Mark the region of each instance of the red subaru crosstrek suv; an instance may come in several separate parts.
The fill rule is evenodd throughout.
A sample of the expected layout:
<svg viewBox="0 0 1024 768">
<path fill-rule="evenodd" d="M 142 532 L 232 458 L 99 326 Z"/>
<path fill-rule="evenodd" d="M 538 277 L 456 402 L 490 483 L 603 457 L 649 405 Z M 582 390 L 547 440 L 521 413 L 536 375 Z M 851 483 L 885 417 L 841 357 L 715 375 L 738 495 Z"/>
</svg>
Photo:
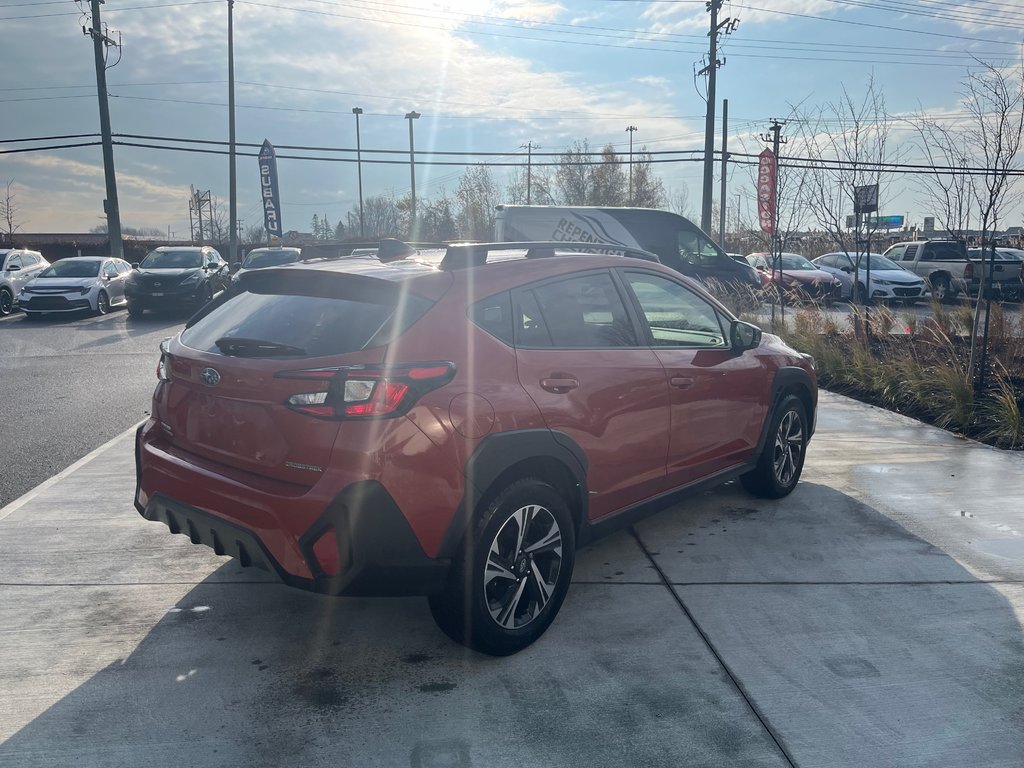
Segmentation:
<svg viewBox="0 0 1024 768">
<path fill-rule="evenodd" d="M 138 430 L 136 507 L 142 515 L 246 565 L 266 568 L 294 587 L 337 595 L 428 595 L 433 617 L 450 638 L 495 656 L 513 653 L 535 641 L 550 625 L 568 592 L 577 546 L 679 500 L 685 493 L 737 477 L 755 495 L 779 499 L 796 487 L 815 422 L 817 387 L 812 361 L 756 327 L 740 321 L 692 280 L 645 258 L 567 252 L 550 244 L 512 252 L 507 244 L 450 247 L 442 259 L 377 257 L 302 263 L 250 273 L 191 319 L 183 331 L 162 345 L 152 415 Z"/>
</svg>

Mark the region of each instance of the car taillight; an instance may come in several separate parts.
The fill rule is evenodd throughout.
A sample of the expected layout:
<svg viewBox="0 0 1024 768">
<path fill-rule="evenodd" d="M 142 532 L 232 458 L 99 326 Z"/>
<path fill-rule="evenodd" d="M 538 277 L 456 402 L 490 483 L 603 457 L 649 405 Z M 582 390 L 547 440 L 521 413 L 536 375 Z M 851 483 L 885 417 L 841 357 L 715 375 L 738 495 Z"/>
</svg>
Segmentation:
<svg viewBox="0 0 1024 768">
<path fill-rule="evenodd" d="M 969 280 L 973 278 L 973 263 L 968 262 L 964 270 L 963 274 L 964 278 Z"/>
<path fill-rule="evenodd" d="M 320 383 L 315 391 L 296 392 L 287 398 L 284 404 L 291 409 L 313 417 L 331 419 L 350 419 L 388 417 L 399 415 L 408 411 L 420 396 L 451 381 L 455 373 L 455 365 L 449 361 L 381 366 L 360 366 L 283 371 L 275 377 Z"/>
<path fill-rule="evenodd" d="M 169 357 L 168 353 L 169 339 L 164 339 L 160 345 L 160 350 L 161 354 L 156 369 L 156 374 L 159 381 L 165 382 L 170 380 L 169 367 Z"/>
</svg>

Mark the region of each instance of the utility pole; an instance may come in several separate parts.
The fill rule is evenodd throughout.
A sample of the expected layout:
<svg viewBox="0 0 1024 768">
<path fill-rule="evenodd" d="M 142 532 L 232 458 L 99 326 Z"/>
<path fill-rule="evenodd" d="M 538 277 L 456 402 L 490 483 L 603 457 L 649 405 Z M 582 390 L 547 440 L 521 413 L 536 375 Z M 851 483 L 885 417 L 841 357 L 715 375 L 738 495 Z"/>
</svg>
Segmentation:
<svg viewBox="0 0 1024 768">
<path fill-rule="evenodd" d="M 635 126 L 631 125 L 625 129 L 629 134 L 629 170 L 628 174 L 629 182 L 629 204 L 631 207 L 634 203 L 633 184 L 633 133 L 639 129 Z"/>
<path fill-rule="evenodd" d="M 539 145 L 535 145 L 530 141 L 526 143 L 528 144 L 520 145 L 520 148 L 526 148 L 528 151 L 527 176 L 527 205 L 531 205 L 532 175 L 532 148 L 540 148 Z"/>
<path fill-rule="evenodd" d="M 772 247 L 773 265 L 773 270 L 777 271 L 779 284 L 778 289 L 780 307 L 781 321 L 785 324 L 785 296 L 781 252 L 781 242 L 779 236 L 779 184 L 781 173 L 779 158 L 780 145 L 787 143 L 785 139 L 781 138 L 781 131 L 786 122 L 772 118 L 768 133 L 761 135 L 762 140 L 771 143 L 775 162 L 775 182 L 774 186 Z"/>
<path fill-rule="evenodd" d="M 411 111 L 404 116 L 409 122 L 409 145 L 411 184 L 411 209 L 410 230 L 409 234 L 410 240 L 417 240 L 415 235 L 417 226 L 415 174 L 414 133 L 413 128 L 413 121 L 420 118 L 421 114 L 415 111 Z"/>
<path fill-rule="evenodd" d="M 727 146 L 728 124 L 728 99 L 724 99 L 722 117 L 722 137 L 720 197 L 719 245 L 725 250 L 726 211 L 727 207 L 727 167 L 728 155 Z"/>
<path fill-rule="evenodd" d="M 123 245 L 114 164 L 106 78 L 106 47 L 120 47 L 120 41 L 116 42 L 107 34 L 101 22 L 99 6 L 103 0 L 91 0 L 92 25 L 89 29 L 83 28 L 83 33 L 93 39 L 102 142 L 106 195 L 104 210 L 107 218 L 111 256 L 123 259 Z"/>
<path fill-rule="evenodd" d="M 234 0 L 227 0 L 228 12 L 227 18 L 228 30 L 228 71 L 229 91 L 228 95 L 229 105 L 229 225 L 229 246 L 230 256 L 227 262 L 232 263 L 239 261 L 238 254 L 237 198 L 236 175 L 235 117 L 234 84 L 233 43 L 233 8 Z"/>
<path fill-rule="evenodd" d="M 359 117 L 363 112 L 362 108 L 356 107 L 351 109 L 355 117 L 356 127 L 357 159 L 358 192 L 359 198 L 360 236 L 361 241 L 365 239 L 365 226 L 364 219 L 362 178 L 361 167 L 361 150 L 360 127 Z"/>
<path fill-rule="evenodd" d="M 712 205 L 714 135 L 715 125 L 716 77 L 718 68 L 725 64 L 725 59 L 718 60 L 718 39 L 720 34 L 730 34 L 738 25 L 738 20 L 727 18 L 720 22 L 717 14 L 725 0 L 707 0 L 706 9 L 710 13 L 709 46 L 708 64 L 698 72 L 698 76 L 707 75 L 708 79 L 705 134 L 701 229 L 706 232 L 711 231 Z"/>
</svg>

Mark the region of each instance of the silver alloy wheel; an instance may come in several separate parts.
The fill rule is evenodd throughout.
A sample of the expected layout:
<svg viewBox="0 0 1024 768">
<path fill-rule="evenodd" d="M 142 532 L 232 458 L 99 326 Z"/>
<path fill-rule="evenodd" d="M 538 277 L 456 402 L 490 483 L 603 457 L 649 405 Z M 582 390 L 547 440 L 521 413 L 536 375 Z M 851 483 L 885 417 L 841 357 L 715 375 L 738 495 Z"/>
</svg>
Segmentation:
<svg viewBox="0 0 1024 768">
<path fill-rule="evenodd" d="M 0 293 L 0 316 L 10 314 L 13 309 L 13 296 L 8 290 L 2 290 Z"/>
<path fill-rule="evenodd" d="M 773 457 L 774 472 L 777 482 L 784 487 L 788 487 L 796 474 L 803 449 L 803 429 L 801 416 L 794 410 L 788 410 L 780 422 L 775 439 Z"/>
<path fill-rule="evenodd" d="M 97 300 L 97 313 L 100 315 L 105 315 L 109 310 L 109 298 L 105 292 L 101 291 L 98 295 Z"/>
<path fill-rule="evenodd" d="M 548 509 L 539 505 L 526 505 L 513 512 L 497 532 L 490 546 L 483 574 L 483 589 L 488 611 L 495 623 L 506 630 L 521 629 L 536 619 L 551 598 L 558 580 L 562 564 L 562 534 L 558 521 Z"/>
</svg>

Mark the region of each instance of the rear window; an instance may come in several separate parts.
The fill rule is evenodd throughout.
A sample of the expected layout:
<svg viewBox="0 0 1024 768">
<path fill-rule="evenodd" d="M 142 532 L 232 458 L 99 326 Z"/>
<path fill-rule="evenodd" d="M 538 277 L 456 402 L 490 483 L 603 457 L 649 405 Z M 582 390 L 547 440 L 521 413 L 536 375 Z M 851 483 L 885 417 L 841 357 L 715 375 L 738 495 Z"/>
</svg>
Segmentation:
<svg viewBox="0 0 1024 768">
<path fill-rule="evenodd" d="M 297 262 L 301 257 L 301 252 L 296 249 L 277 249 L 273 250 L 265 249 L 252 250 L 242 263 L 242 268 L 247 269 L 254 269 L 272 266 L 277 266 Z"/>
<path fill-rule="evenodd" d="M 249 357 L 313 357 L 337 355 L 386 344 L 415 322 L 433 304 L 429 300 L 407 293 L 369 296 L 357 286 L 342 287 L 331 296 L 327 290 L 293 292 L 247 290 L 232 296 L 203 316 L 181 333 L 181 342 L 187 346 L 204 352 Z"/>
</svg>

